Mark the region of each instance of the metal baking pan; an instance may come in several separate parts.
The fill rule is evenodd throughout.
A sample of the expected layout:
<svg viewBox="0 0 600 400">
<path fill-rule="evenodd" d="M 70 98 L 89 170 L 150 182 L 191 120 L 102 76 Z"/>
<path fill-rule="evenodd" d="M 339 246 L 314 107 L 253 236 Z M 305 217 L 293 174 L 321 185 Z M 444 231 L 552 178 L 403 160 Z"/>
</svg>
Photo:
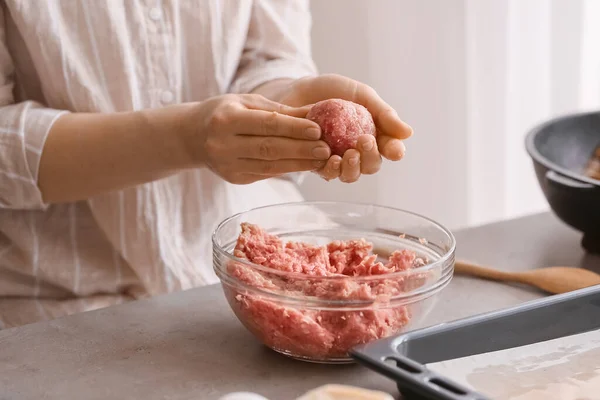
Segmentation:
<svg viewBox="0 0 600 400">
<path fill-rule="evenodd" d="M 516 307 L 479 315 L 414 331 L 355 347 L 350 353 L 355 360 L 369 368 L 396 381 L 399 389 L 403 396 L 408 399 L 441 400 L 486 400 L 491 399 L 484 394 L 475 392 L 427 368 L 424 364 L 432 363 L 533 344 L 538 342 L 550 340 L 600 329 L 600 285 L 560 295 L 556 295 L 525 303 Z"/>
</svg>

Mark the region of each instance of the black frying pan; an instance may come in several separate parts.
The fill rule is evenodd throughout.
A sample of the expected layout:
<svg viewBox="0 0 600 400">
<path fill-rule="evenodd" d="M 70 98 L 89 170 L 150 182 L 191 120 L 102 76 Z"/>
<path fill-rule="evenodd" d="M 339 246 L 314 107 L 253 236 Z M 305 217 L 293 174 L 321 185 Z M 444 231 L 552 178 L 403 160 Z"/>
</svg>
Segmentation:
<svg viewBox="0 0 600 400">
<path fill-rule="evenodd" d="M 585 172 L 596 150 L 600 145 L 600 111 L 557 118 L 536 127 L 526 137 L 526 148 L 533 161 L 538 181 L 552 210 L 562 221 L 583 233 L 582 245 L 589 253 L 600 253 L 600 181 L 589 177 Z"/>
</svg>

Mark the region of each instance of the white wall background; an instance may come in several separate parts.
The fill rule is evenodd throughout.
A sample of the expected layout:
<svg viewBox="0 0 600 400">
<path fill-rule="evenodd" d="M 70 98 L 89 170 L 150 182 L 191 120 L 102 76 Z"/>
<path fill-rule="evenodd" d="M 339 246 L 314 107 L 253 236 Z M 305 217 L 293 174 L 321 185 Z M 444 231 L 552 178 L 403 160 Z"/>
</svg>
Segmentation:
<svg viewBox="0 0 600 400">
<path fill-rule="evenodd" d="M 363 178 L 356 184 L 326 183 L 312 176 L 302 186 L 307 199 L 345 200 L 350 199 L 399 207 L 422 213 L 454 228 L 483 223 L 548 209 L 538 187 L 529 158 L 524 149 L 524 135 L 534 124 L 556 115 L 598 107 L 600 101 L 600 0 L 313 0 L 313 53 L 321 72 L 338 72 L 369 84 L 415 129 L 415 135 L 407 142 L 407 157 L 399 163 L 385 163 L 380 174 Z"/>
</svg>

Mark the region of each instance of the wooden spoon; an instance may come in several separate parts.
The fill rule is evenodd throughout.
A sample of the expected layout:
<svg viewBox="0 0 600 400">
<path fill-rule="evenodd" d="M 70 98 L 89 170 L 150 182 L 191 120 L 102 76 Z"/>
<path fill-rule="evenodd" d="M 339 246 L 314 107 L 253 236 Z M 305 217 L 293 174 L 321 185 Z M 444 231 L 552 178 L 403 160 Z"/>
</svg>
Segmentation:
<svg viewBox="0 0 600 400">
<path fill-rule="evenodd" d="M 559 266 L 536 269 L 522 272 L 514 272 L 502 271 L 478 265 L 464 261 L 456 261 L 455 266 L 455 273 L 474 276 L 490 280 L 520 283 L 536 287 L 550 293 L 555 294 L 564 293 L 600 284 L 600 275 L 586 269 L 573 267 L 561 267 Z"/>
</svg>

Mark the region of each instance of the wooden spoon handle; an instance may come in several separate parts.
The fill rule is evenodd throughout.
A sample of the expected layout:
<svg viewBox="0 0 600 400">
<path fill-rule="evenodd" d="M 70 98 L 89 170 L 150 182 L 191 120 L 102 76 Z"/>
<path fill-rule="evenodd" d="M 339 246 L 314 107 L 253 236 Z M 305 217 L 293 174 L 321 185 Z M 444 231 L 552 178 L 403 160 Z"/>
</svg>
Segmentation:
<svg viewBox="0 0 600 400">
<path fill-rule="evenodd" d="M 455 263 L 455 273 L 459 274 L 475 276 L 478 277 L 492 280 L 525 283 L 529 284 L 527 278 L 515 273 L 507 272 L 485 267 L 465 261 L 461 261 L 457 260 Z"/>
</svg>

